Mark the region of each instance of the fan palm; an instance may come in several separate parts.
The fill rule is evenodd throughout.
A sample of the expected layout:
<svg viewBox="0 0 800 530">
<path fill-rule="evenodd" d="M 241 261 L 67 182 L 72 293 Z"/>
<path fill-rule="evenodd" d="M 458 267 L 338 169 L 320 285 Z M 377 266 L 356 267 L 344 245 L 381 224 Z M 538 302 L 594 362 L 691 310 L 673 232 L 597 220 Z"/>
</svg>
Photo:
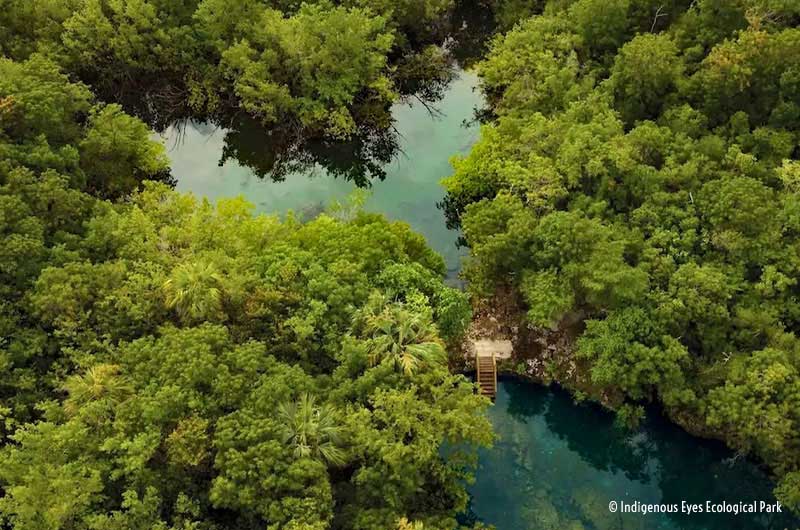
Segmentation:
<svg viewBox="0 0 800 530">
<path fill-rule="evenodd" d="M 83 374 L 70 377 L 65 383 L 64 388 L 69 395 L 63 406 L 68 415 L 75 415 L 82 407 L 93 403 L 98 405 L 101 410 L 111 410 L 121 402 L 131 393 L 132 389 L 125 378 L 120 375 L 118 366 L 109 364 L 100 364 L 91 367 Z"/>
<path fill-rule="evenodd" d="M 444 364 L 446 360 L 446 353 L 434 324 L 420 315 L 408 312 L 397 305 L 389 305 L 380 314 L 367 316 L 365 330 L 370 341 L 369 352 L 370 364 L 374 366 L 388 358 L 407 375 L 413 374 L 421 365 Z"/>
<path fill-rule="evenodd" d="M 325 404 L 317 406 L 315 397 L 307 393 L 303 393 L 297 401 L 281 404 L 278 409 L 278 415 L 283 424 L 283 442 L 293 447 L 295 456 L 305 458 L 315 458 L 335 466 L 342 466 L 346 461 L 344 451 L 340 448 L 342 441 L 342 429 L 338 426 L 334 410 Z"/>
<path fill-rule="evenodd" d="M 212 263 L 194 262 L 179 265 L 172 272 L 168 280 L 164 283 L 163 287 L 167 308 L 175 309 L 182 321 L 200 321 L 216 319 L 220 314 L 222 309 L 222 276 Z"/>
</svg>

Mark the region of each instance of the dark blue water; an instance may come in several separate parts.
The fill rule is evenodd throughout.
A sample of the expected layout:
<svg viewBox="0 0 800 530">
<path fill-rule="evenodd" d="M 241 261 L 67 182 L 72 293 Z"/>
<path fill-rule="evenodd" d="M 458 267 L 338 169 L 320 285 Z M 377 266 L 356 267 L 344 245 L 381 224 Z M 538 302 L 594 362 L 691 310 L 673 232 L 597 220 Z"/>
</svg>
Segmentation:
<svg viewBox="0 0 800 530">
<path fill-rule="evenodd" d="M 609 502 L 664 504 L 677 504 L 680 511 L 681 501 L 705 505 L 706 501 L 737 503 L 757 501 L 774 502 L 773 482 L 752 463 L 736 456 L 720 444 L 696 439 L 653 413 L 636 432 L 625 431 L 615 427 L 613 415 L 592 404 L 575 405 L 568 393 L 514 380 L 500 382 L 496 404 L 488 412 L 499 438 L 494 448 L 481 452 L 476 484 L 470 488 L 472 500 L 470 517 L 495 525 L 498 530 L 748 530 L 800 528 L 800 520 L 788 514 L 667 514 L 611 513 Z"/>
</svg>

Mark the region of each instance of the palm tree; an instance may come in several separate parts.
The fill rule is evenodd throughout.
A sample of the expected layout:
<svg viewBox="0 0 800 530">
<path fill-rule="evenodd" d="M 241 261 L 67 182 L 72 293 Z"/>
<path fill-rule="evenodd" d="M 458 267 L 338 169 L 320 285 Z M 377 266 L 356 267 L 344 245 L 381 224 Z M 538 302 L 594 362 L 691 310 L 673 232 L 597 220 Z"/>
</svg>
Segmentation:
<svg viewBox="0 0 800 530">
<path fill-rule="evenodd" d="M 178 265 L 172 272 L 163 286 L 167 308 L 175 309 L 180 319 L 185 322 L 212 320 L 218 318 L 222 310 L 223 279 L 216 266 L 211 263 L 194 262 Z"/>
<path fill-rule="evenodd" d="M 417 521 L 409 521 L 406 517 L 402 517 L 398 522 L 397 530 L 424 530 L 424 523 Z"/>
<path fill-rule="evenodd" d="M 411 375 L 422 365 L 444 364 L 446 360 L 446 352 L 435 325 L 422 315 L 412 313 L 395 304 L 389 304 L 380 313 L 368 315 L 364 327 L 369 343 L 369 362 L 373 367 L 388 358 L 407 375 Z"/>
<path fill-rule="evenodd" d="M 118 365 L 101 364 L 90 367 L 83 375 L 76 375 L 69 378 L 63 388 L 68 392 L 68 397 L 63 405 L 68 415 L 72 416 L 78 413 L 80 409 L 89 404 L 97 404 L 102 411 L 110 411 L 130 395 L 132 388 L 124 377 L 120 375 L 120 369 Z"/>
<path fill-rule="evenodd" d="M 299 458 L 313 458 L 320 459 L 330 465 L 341 466 L 346 463 L 345 452 L 340 448 L 342 441 L 342 429 L 338 426 L 334 409 L 324 404 L 317 407 L 315 396 L 304 393 L 295 401 L 281 404 L 278 409 L 278 415 L 283 424 L 283 442 L 293 447 L 295 456 Z"/>
</svg>

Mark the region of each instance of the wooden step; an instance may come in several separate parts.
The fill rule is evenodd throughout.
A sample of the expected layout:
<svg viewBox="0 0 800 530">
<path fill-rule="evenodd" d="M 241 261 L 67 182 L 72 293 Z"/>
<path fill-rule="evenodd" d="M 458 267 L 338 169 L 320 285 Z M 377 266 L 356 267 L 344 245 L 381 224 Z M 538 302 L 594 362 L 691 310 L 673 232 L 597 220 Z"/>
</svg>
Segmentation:
<svg viewBox="0 0 800 530">
<path fill-rule="evenodd" d="M 489 397 L 494 400 L 496 396 L 497 385 L 496 376 L 496 365 L 494 357 L 480 356 L 476 356 L 476 380 L 480 394 Z"/>
</svg>

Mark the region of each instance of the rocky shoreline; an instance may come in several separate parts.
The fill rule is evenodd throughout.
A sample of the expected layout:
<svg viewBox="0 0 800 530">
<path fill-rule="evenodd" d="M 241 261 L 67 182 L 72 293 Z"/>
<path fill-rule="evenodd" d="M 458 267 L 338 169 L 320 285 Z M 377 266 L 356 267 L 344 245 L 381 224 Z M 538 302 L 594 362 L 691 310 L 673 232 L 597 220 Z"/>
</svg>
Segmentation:
<svg viewBox="0 0 800 530">
<path fill-rule="evenodd" d="M 568 316 L 552 329 L 536 327 L 527 322 L 525 312 L 520 302 L 507 293 L 501 293 L 490 300 L 476 303 L 473 308 L 473 319 L 462 346 L 463 364 L 461 371 L 468 373 L 474 371 L 475 353 L 477 348 L 495 345 L 505 350 L 498 357 L 498 375 L 517 377 L 543 386 L 556 385 L 568 391 L 576 401 L 591 400 L 611 411 L 618 411 L 625 403 L 625 396 L 621 391 L 600 387 L 592 382 L 589 364 L 576 356 L 576 341 L 584 329 L 584 315 L 576 313 Z M 724 432 L 711 429 L 697 416 L 688 411 L 662 407 L 660 403 L 648 403 L 658 407 L 665 417 L 693 436 L 706 439 L 717 440 L 730 445 Z"/>
</svg>

